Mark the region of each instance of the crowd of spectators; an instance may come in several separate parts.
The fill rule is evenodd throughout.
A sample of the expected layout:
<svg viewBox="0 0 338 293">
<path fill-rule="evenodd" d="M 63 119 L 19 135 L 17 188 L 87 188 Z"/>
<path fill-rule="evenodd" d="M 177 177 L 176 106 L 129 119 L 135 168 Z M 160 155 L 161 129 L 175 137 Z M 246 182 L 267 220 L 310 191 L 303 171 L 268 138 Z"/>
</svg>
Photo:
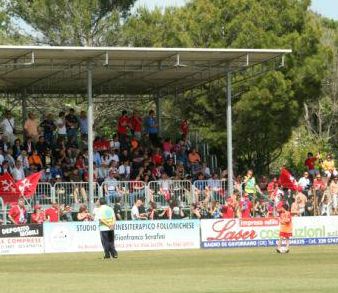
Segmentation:
<svg viewBox="0 0 338 293">
<path fill-rule="evenodd" d="M 319 153 L 315 157 L 310 151 L 304 163 L 304 173 L 297 181 L 294 177 L 289 179 L 293 182 L 295 188 L 284 188 L 283 184 L 278 176 L 273 176 L 269 179 L 264 176 L 260 177 L 259 181 L 256 181 L 252 170 L 248 170 L 244 178 L 237 176 L 234 182 L 234 193 L 226 198 L 223 204 L 219 199 L 223 189 L 219 186 L 215 189 L 215 185 L 201 182 L 200 186 L 196 185 L 197 199 L 192 206 L 192 217 L 197 218 L 232 218 L 269 217 L 277 216 L 277 212 L 282 205 L 286 203 L 289 207 L 293 216 L 325 216 L 338 215 L 338 176 L 333 157 L 330 153 L 323 159 Z M 202 194 L 202 198 L 198 197 Z"/>
<path fill-rule="evenodd" d="M 173 141 L 169 138 L 160 138 L 155 112 L 151 110 L 146 117 L 141 117 L 137 110 L 130 113 L 124 110 L 116 123 L 116 133 L 111 137 L 97 136 L 93 142 L 94 180 L 99 184 L 104 183 L 103 190 L 108 203 L 114 206 L 117 219 L 125 219 L 127 214 L 122 209 L 131 208 L 128 216 L 133 220 L 149 219 L 214 218 L 228 218 L 269 217 L 276 216 L 277 206 L 287 201 L 294 216 L 331 215 L 338 214 L 338 179 L 332 155 L 328 155 L 323 161 L 320 155 L 309 153 L 305 163 L 306 173 L 297 181 L 301 189 L 296 192 L 282 188 L 277 176 L 270 178 L 262 176 L 257 182 L 252 170 L 248 170 L 245 177 L 237 176 L 234 181 L 234 194 L 227 195 L 227 172 L 212 172 L 195 147 L 189 141 L 189 125 L 186 119 L 179 124 L 179 139 Z M 41 181 L 53 184 L 60 182 L 88 182 L 88 160 L 87 145 L 88 121 L 85 112 L 76 113 L 74 109 L 60 112 L 57 117 L 47 113 L 39 122 L 33 113 L 29 113 L 23 128 L 23 132 L 19 137 L 15 126 L 15 122 L 10 111 L 6 111 L 0 123 L 0 175 L 9 172 L 16 182 L 34 172 L 43 171 Z M 54 203 L 44 212 L 39 204 L 35 206 L 31 221 L 36 222 L 44 220 L 54 221 L 56 211 L 59 219 L 66 221 L 75 220 L 93 220 L 87 208 L 88 202 L 87 189 L 80 187 L 73 191 L 73 201 L 80 207 L 76 218 L 70 202 L 62 200 L 62 196 L 58 196 L 59 202 Z M 127 201 L 123 201 L 117 181 L 130 181 L 132 188 Z M 175 189 L 172 182 L 187 180 L 193 182 L 194 186 L 190 201 L 183 185 Z M 153 181 L 159 182 L 159 190 L 152 189 L 148 190 L 150 196 L 146 202 L 144 186 Z M 158 207 L 155 196 L 161 194 L 165 206 Z M 61 188 L 57 195 L 62 195 Z M 193 203 L 186 207 L 187 202 Z"/>
</svg>

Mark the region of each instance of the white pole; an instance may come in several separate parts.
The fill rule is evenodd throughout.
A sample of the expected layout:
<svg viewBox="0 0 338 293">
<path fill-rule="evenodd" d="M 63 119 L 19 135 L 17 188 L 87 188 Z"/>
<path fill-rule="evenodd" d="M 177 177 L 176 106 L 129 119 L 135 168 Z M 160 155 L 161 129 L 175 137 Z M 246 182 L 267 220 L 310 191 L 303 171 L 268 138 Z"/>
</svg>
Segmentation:
<svg viewBox="0 0 338 293">
<path fill-rule="evenodd" d="M 89 210 L 92 211 L 94 207 L 94 189 L 93 166 L 93 109 L 92 86 L 92 66 L 88 62 L 87 67 L 87 84 L 88 106 L 88 111 L 87 115 L 88 123 L 88 172 L 89 178 L 88 176 L 89 192 Z"/>
<path fill-rule="evenodd" d="M 231 102 L 232 104 L 231 97 L 232 99 L 231 86 L 231 74 L 229 71 L 227 74 L 227 158 L 228 180 L 228 196 L 232 195 L 233 193 L 233 164 L 232 135 L 232 107 Z"/>
</svg>

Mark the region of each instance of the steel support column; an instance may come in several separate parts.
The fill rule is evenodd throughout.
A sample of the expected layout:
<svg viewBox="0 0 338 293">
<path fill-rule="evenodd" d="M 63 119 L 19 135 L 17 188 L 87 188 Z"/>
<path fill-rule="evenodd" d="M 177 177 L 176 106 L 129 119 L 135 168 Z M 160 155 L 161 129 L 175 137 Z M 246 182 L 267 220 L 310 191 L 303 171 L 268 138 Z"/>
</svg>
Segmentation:
<svg viewBox="0 0 338 293">
<path fill-rule="evenodd" d="M 232 195 L 233 193 L 233 156 L 232 135 L 232 92 L 231 77 L 232 77 L 230 72 L 228 72 L 227 75 L 227 159 L 228 181 L 228 196 Z"/>
<path fill-rule="evenodd" d="M 27 111 L 27 99 L 26 95 L 23 94 L 21 98 L 22 98 L 22 129 L 24 134 L 24 126 L 25 122 L 27 119 L 28 114 Z"/>
<path fill-rule="evenodd" d="M 92 83 L 92 68 L 91 64 L 88 63 L 87 68 L 87 84 L 88 106 L 87 116 L 88 124 L 88 172 L 89 178 L 88 176 L 89 192 L 89 210 L 92 211 L 94 207 L 94 189 L 93 166 L 93 106 Z"/>
</svg>

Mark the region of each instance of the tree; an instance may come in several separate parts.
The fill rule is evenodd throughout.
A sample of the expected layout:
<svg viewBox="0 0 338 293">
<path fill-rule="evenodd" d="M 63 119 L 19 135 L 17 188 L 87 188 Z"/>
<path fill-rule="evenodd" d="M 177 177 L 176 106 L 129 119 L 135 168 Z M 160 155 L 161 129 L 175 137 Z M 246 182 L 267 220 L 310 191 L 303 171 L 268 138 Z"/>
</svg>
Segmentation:
<svg viewBox="0 0 338 293">
<path fill-rule="evenodd" d="M 24 36 L 14 27 L 10 17 L 7 12 L 4 8 L 6 3 L 6 0 L 0 0 L 0 44 L 3 45 L 15 44 L 19 44 L 23 43 L 27 41 L 27 38 Z"/>
<path fill-rule="evenodd" d="M 304 119 L 304 124 L 308 132 L 308 135 L 313 137 L 314 139 L 324 141 L 332 144 L 335 148 L 338 143 L 337 133 L 338 119 L 338 91 L 337 87 L 338 73 L 338 22 L 324 18 L 321 20 L 322 24 L 322 30 L 323 32 L 321 40 L 322 44 L 331 49 L 332 57 L 327 61 L 328 74 L 322 81 L 322 92 L 320 96 L 317 100 L 303 103 L 305 112 Z"/>
<path fill-rule="evenodd" d="M 31 38 L 37 43 L 41 43 L 50 45 L 79 46 L 95 46 L 116 45 L 119 40 L 119 32 L 121 25 L 121 18 L 126 17 L 130 8 L 136 0 L 88 0 L 84 1 L 78 0 L 71 1 L 65 0 L 60 0 L 56 1 L 52 0 L 14 0 L 8 1 L 7 10 L 13 18 L 21 20 L 18 25 L 22 25 L 23 21 L 27 26 L 31 27 Z"/>
</svg>

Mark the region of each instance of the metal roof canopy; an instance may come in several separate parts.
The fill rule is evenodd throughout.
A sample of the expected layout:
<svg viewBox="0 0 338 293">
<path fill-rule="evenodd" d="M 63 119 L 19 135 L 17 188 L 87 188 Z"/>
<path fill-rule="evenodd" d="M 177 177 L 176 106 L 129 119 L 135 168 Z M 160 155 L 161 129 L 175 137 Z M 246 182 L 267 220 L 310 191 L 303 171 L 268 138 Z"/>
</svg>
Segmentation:
<svg viewBox="0 0 338 293">
<path fill-rule="evenodd" d="M 159 99 L 162 89 L 167 93 L 179 93 L 218 79 L 227 77 L 227 89 L 225 90 L 227 98 L 227 153 L 228 175 L 228 194 L 232 194 L 233 190 L 232 143 L 232 110 L 231 106 L 232 92 L 232 72 L 241 71 L 258 64 L 269 62 L 282 56 L 281 66 L 284 65 L 284 54 L 291 53 L 289 49 L 213 49 L 175 48 L 134 48 L 112 47 L 49 47 L 27 46 L 0 46 L 0 94 L 19 94 L 23 100 L 23 108 L 26 95 L 53 95 L 57 94 L 72 95 L 87 94 L 88 100 L 88 150 L 89 200 L 90 208 L 93 208 L 93 196 L 94 192 L 93 175 L 93 95 L 157 95 L 157 113 L 160 114 Z"/>
<path fill-rule="evenodd" d="M 204 83 L 224 77 L 225 73 L 242 69 L 274 59 L 292 51 L 290 50 L 248 49 L 216 49 L 160 48 L 91 47 L 50 47 L 28 46 L 0 46 L 0 93 L 13 94 L 19 93 L 30 94 L 55 94 L 78 95 L 87 93 L 87 65 L 91 64 L 93 81 L 93 94 L 98 95 L 122 94 L 127 95 L 150 95 L 161 92 L 183 92 Z"/>
</svg>

